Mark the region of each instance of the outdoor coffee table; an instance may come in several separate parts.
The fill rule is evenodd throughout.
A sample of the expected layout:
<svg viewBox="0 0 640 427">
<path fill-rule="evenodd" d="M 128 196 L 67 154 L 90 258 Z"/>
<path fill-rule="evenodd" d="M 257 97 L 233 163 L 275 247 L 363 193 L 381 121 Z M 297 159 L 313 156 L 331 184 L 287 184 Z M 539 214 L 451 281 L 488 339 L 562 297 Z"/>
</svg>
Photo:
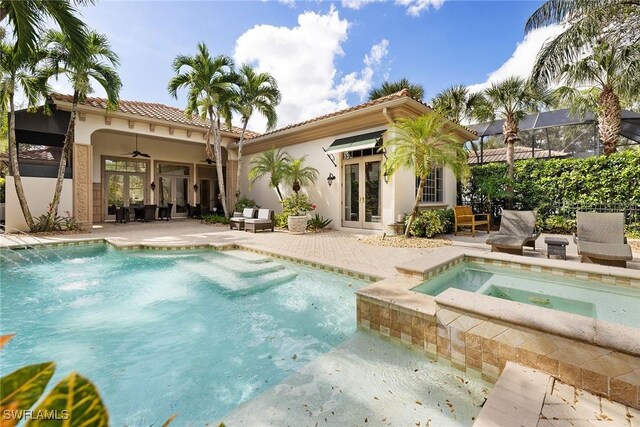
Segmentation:
<svg viewBox="0 0 640 427">
<path fill-rule="evenodd" d="M 566 261 L 566 247 L 569 243 L 568 239 L 561 237 L 545 237 L 544 241 L 547 246 L 547 259 L 550 255 L 561 256 Z"/>
</svg>

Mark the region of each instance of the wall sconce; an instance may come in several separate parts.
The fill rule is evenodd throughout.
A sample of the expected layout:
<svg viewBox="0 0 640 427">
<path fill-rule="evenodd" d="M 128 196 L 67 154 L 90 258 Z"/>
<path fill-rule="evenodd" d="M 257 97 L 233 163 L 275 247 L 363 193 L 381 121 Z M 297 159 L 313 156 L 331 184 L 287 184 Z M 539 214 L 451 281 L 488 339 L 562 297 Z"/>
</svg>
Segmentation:
<svg viewBox="0 0 640 427">
<path fill-rule="evenodd" d="M 193 186 L 194 191 L 197 192 L 199 187 L 197 186 L 199 185 L 195 184 Z"/>
<path fill-rule="evenodd" d="M 388 172 L 385 171 L 383 175 L 384 180 L 387 185 L 389 181 L 389 177 Z"/>
<path fill-rule="evenodd" d="M 154 184 L 156 183 L 152 181 L 152 183 L 150 185 L 151 190 L 154 191 L 155 191 L 156 185 Z"/>
<path fill-rule="evenodd" d="M 331 187 L 333 182 L 336 178 L 331 172 L 330 173 L 327 179 L 327 184 L 328 182 L 329 187 Z"/>
</svg>

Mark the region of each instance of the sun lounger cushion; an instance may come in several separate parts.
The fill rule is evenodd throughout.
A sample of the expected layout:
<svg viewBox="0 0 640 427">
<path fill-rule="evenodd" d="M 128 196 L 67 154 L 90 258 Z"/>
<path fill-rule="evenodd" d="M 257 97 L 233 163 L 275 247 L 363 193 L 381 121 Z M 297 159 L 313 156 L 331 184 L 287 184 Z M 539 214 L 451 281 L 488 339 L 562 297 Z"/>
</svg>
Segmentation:
<svg viewBox="0 0 640 427">
<path fill-rule="evenodd" d="M 617 243 L 599 243 L 580 240 L 579 243 L 579 251 L 580 255 L 595 258 L 609 260 L 632 260 L 633 258 L 631 247 L 629 245 Z"/>
<path fill-rule="evenodd" d="M 486 240 L 486 243 L 492 245 L 512 249 L 518 249 L 525 245 L 530 238 L 510 236 L 497 234 Z"/>
<path fill-rule="evenodd" d="M 621 213 L 605 213 L 577 212 L 577 236 L 581 242 L 587 241 L 589 242 L 624 244 L 624 215 Z"/>
</svg>

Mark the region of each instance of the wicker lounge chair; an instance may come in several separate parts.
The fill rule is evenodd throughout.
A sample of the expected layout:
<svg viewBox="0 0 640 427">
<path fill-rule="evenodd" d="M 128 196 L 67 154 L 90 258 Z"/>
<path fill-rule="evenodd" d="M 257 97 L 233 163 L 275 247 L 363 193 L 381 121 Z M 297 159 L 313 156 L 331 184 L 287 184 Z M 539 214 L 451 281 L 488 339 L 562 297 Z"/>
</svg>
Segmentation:
<svg viewBox="0 0 640 427">
<path fill-rule="evenodd" d="M 491 245 L 491 251 L 503 252 L 518 255 L 523 255 L 523 246 L 531 246 L 535 251 L 535 240 L 539 237 L 540 233 L 535 230 L 536 215 L 534 211 L 521 211 L 503 210 L 499 233 L 487 239 L 486 243 Z"/>
<path fill-rule="evenodd" d="M 144 222 L 150 222 L 155 221 L 156 217 L 156 211 L 157 205 L 153 204 L 154 205 L 144 205 Z"/>
<path fill-rule="evenodd" d="M 459 226 L 460 227 L 466 226 L 471 227 L 473 237 L 475 237 L 475 231 L 477 226 L 485 225 L 488 234 L 490 231 L 490 214 L 482 213 L 484 214 L 474 214 L 470 206 L 454 206 L 454 235 L 457 235 Z"/>
<path fill-rule="evenodd" d="M 577 234 L 573 237 L 582 262 L 591 262 L 611 266 L 626 267 L 626 262 L 633 259 L 632 251 L 624 235 L 624 215 L 621 213 L 603 213 L 577 212 Z"/>
<path fill-rule="evenodd" d="M 259 209 L 258 212 L 257 218 L 245 219 L 244 223 L 245 227 L 245 231 L 251 231 L 255 233 L 260 230 L 267 230 L 274 231 L 274 214 L 273 210 L 267 209 Z"/>
<path fill-rule="evenodd" d="M 243 230 L 245 225 L 245 220 L 248 219 L 255 218 L 256 212 L 257 214 L 257 209 L 253 208 L 245 208 L 240 216 L 236 211 L 233 216 L 230 220 L 230 230 L 235 228 L 239 230 Z"/>
</svg>

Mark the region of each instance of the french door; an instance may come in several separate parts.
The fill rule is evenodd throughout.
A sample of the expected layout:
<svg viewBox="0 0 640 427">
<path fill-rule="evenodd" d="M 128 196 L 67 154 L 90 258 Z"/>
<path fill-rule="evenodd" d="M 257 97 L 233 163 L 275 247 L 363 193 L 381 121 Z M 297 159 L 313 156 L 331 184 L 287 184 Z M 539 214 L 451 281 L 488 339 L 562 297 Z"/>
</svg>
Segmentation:
<svg viewBox="0 0 640 427">
<path fill-rule="evenodd" d="M 348 227 L 371 229 L 382 229 L 381 190 L 381 158 L 377 156 L 369 156 L 345 161 L 343 165 L 343 226 Z"/>
<path fill-rule="evenodd" d="M 127 173 L 117 172 L 108 172 L 105 174 L 106 182 L 106 219 L 111 220 L 115 219 L 115 211 L 114 207 L 121 207 L 125 206 L 130 207 L 143 206 L 145 202 L 145 190 L 146 174 Z"/>
<path fill-rule="evenodd" d="M 180 176 L 161 176 L 159 178 L 159 206 L 165 206 L 169 204 L 173 204 L 171 215 L 173 217 L 185 217 L 187 214 L 188 192 L 189 182 L 189 178 Z"/>
<path fill-rule="evenodd" d="M 206 213 L 212 212 L 216 208 L 217 202 L 216 204 L 217 198 L 215 186 L 215 180 L 212 178 L 202 178 L 198 181 L 200 182 L 199 188 L 200 194 L 200 198 L 201 212 Z"/>
</svg>

